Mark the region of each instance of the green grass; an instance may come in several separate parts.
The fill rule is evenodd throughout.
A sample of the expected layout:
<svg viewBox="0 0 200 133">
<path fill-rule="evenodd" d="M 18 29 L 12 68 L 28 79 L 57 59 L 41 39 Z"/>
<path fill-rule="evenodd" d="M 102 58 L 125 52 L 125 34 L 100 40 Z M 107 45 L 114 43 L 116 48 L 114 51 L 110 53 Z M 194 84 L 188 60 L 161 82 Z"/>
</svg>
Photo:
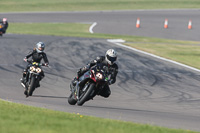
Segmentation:
<svg viewBox="0 0 200 133">
<path fill-rule="evenodd" d="M 166 44 L 158 43 L 153 44 L 147 43 L 125 43 L 125 45 L 128 45 L 137 49 L 144 51 L 170 59 L 187 65 L 200 69 L 200 43 L 199 41 L 199 45 L 192 45 L 191 43 L 185 44 L 177 44 L 173 43 L 169 44 L 170 43 Z"/>
<path fill-rule="evenodd" d="M 199 8 L 200 6 L 200 1 L 198 0 L 5 0 L 1 0 L 0 8 L 0 12 L 6 12 L 27 11 L 75 11 L 80 10 L 78 11 L 98 10 L 124 10 L 143 9 L 162 9 L 183 8 Z"/>
<path fill-rule="evenodd" d="M 80 114 L 73 114 L 62 112 L 49 110 L 47 109 L 28 106 L 23 105 L 4 101 L 0 100 L 0 132 L 3 133 L 60 133 L 70 133 L 68 132 L 77 133 L 127 133 L 131 132 L 138 133 L 195 133 L 188 130 L 178 130 L 159 127 L 155 126 L 151 126 L 146 124 L 143 125 L 129 122 L 125 122 L 114 120 L 84 116 Z"/>
<path fill-rule="evenodd" d="M 84 36 L 86 37 L 90 35 L 89 32 L 89 24 L 83 24 L 65 23 L 30 23 L 26 24 L 22 23 L 9 23 L 9 27 L 7 31 L 12 33 L 25 34 L 32 34 L 47 35 L 64 36 Z"/>
<path fill-rule="evenodd" d="M 200 69 L 200 42 L 189 41 L 173 40 L 154 38 L 141 37 L 131 36 L 122 36 L 118 35 L 102 34 L 92 34 L 88 32 L 90 24 L 86 24 L 60 23 L 30 23 L 26 24 L 20 23 L 10 23 L 10 25 L 8 29 L 8 33 L 24 34 L 49 35 L 62 36 L 83 37 L 94 38 L 115 39 L 123 39 L 130 43 L 124 43 L 124 44 L 147 52 L 173 60 Z"/>
</svg>

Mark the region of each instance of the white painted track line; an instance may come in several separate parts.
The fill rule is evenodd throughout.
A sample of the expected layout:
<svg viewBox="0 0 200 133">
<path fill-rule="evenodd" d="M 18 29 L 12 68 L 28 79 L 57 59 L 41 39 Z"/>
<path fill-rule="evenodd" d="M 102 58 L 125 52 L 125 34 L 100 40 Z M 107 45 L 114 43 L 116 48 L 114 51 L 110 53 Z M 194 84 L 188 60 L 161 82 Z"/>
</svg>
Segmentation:
<svg viewBox="0 0 200 133">
<path fill-rule="evenodd" d="M 97 24 L 95 21 L 90 27 L 89 29 L 90 33 L 92 33 L 93 35 L 93 32 L 94 34 L 93 29 Z"/>
</svg>

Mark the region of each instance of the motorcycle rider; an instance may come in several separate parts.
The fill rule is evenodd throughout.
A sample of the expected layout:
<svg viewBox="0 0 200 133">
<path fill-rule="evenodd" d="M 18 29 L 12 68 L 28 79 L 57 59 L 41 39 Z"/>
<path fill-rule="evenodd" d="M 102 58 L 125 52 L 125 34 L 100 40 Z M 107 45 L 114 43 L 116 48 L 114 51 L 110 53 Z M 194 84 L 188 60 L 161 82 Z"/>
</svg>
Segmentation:
<svg viewBox="0 0 200 133">
<path fill-rule="evenodd" d="M 3 34 L 5 34 L 8 27 L 8 23 L 7 18 L 2 18 L 4 19 L 0 19 L 0 24 L 4 25 L 3 26 L 3 32 L 2 30 Z"/>
<path fill-rule="evenodd" d="M 32 62 L 35 62 L 40 63 L 42 59 L 43 59 L 45 63 L 45 64 L 43 65 L 48 66 L 49 62 L 47 58 L 45 51 L 44 53 L 45 45 L 43 42 L 38 42 L 32 52 L 26 56 L 23 60 L 26 62 L 27 62 L 28 58 L 32 57 Z M 31 65 L 30 62 L 24 70 L 23 73 L 23 78 L 21 78 L 21 82 L 23 85 L 24 86 L 25 86 L 27 79 L 26 80 L 26 75 L 28 71 L 29 67 L 30 68 Z M 39 74 L 41 74 L 40 77 L 42 77 L 38 80 L 40 81 L 45 76 L 43 71 Z M 39 81 L 38 83 L 36 86 L 36 87 L 40 87 Z"/>
<path fill-rule="evenodd" d="M 77 81 L 78 81 L 81 76 L 93 66 L 97 63 L 101 63 L 108 67 L 108 72 L 110 76 L 110 78 L 108 82 L 108 86 L 107 84 L 100 93 L 99 95 L 103 96 L 103 97 L 107 98 L 109 97 L 111 93 L 109 85 L 114 84 L 116 80 L 116 78 L 118 71 L 118 66 L 115 62 L 117 59 L 117 54 L 115 50 L 114 49 L 110 49 L 106 52 L 105 56 L 99 56 L 95 59 L 93 60 L 85 66 L 78 71 L 77 73 L 77 77 L 74 78 L 74 80 L 72 80 L 72 85 L 75 86 Z"/>
</svg>

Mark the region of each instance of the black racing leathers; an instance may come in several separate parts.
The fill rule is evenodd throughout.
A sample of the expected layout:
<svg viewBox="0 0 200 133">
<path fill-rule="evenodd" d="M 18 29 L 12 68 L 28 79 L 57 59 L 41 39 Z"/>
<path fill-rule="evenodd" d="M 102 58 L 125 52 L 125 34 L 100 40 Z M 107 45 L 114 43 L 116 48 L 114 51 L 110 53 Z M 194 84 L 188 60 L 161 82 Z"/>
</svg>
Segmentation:
<svg viewBox="0 0 200 133">
<path fill-rule="evenodd" d="M 108 66 L 108 72 L 110 76 L 109 83 L 109 85 L 114 84 L 116 82 L 116 78 L 118 71 L 118 66 L 115 62 L 113 65 L 109 65 L 105 59 L 105 56 L 100 56 L 98 57 L 94 60 L 93 60 L 85 66 L 78 71 L 78 79 L 81 76 L 93 66 L 97 64 L 95 63 L 101 63 L 105 65 L 106 66 Z M 110 89 L 108 85 L 106 85 L 103 89 L 101 93 L 99 94 L 102 96 L 106 98 L 109 97 L 109 96 L 111 93 Z"/>
<path fill-rule="evenodd" d="M 87 64 L 88 68 L 90 68 L 95 65 L 97 64 L 95 63 L 101 63 L 107 66 L 108 66 L 108 71 L 109 75 L 112 75 L 110 77 L 109 84 L 114 84 L 116 80 L 116 78 L 118 71 L 118 66 L 115 62 L 113 65 L 109 65 L 105 59 L 105 56 L 101 56 L 97 57 L 94 61 L 93 59 L 90 63 Z"/>
<path fill-rule="evenodd" d="M 27 59 L 31 57 L 32 55 L 32 61 L 35 62 L 40 63 L 43 58 L 44 62 L 48 64 L 49 63 L 47 58 L 46 53 L 42 52 L 40 53 L 36 52 L 38 51 L 34 49 L 31 53 L 26 56 Z"/>
<path fill-rule="evenodd" d="M 43 52 L 39 53 L 34 49 L 33 51 L 28 54 L 25 58 L 27 58 L 27 59 L 31 57 L 32 57 L 32 62 L 35 62 L 40 63 L 42 59 L 44 60 L 45 64 L 49 64 L 48 57 L 47 59 L 46 53 Z M 30 65 L 29 63 L 24 71 L 25 72 L 27 72 L 28 68 L 29 70 Z M 44 76 L 44 74 L 42 70 L 41 75 L 43 78 Z"/>
<path fill-rule="evenodd" d="M 3 26 L 3 31 L 1 31 L 5 34 L 8 27 L 8 23 L 7 20 L 5 24 L 4 24 L 2 19 L 0 19 L 0 24 L 4 25 Z"/>
</svg>

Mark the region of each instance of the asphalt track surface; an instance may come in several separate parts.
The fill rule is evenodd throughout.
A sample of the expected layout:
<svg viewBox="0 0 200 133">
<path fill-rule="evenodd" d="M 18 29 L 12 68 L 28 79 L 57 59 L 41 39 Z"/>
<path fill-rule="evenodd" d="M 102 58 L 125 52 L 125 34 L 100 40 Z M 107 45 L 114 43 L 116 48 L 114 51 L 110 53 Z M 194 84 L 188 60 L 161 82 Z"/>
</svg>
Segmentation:
<svg viewBox="0 0 200 133">
<path fill-rule="evenodd" d="M 200 29 L 200 9 L 191 9 L 189 10 L 149 10 L 127 11 L 117 11 L 83 12 L 47 12 L 39 13 L 41 12 L 35 13 L 0 13 L 0 17 L 7 17 L 10 22 L 24 22 L 28 23 L 41 22 L 51 22 L 58 23 L 62 22 L 81 23 L 87 23 L 91 24 L 97 21 L 97 25 L 93 29 L 94 33 L 105 33 L 109 34 L 130 35 L 138 36 L 155 37 L 180 40 L 189 40 L 200 41 L 199 33 Z M 137 29 L 136 24 L 137 18 L 140 18 L 140 24 L 141 28 Z M 168 29 L 164 29 L 164 23 L 165 19 L 168 19 Z M 188 31 L 188 26 L 189 20 L 192 20 L 192 29 Z"/>
<path fill-rule="evenodd" d="M 0 98 L 19 103 L 62 111 L 87 115 L 133 122 L 144 123 L 172 128 L 177 128 L 200 131 L 199 122 L 200 124 L 200 88 L 200 76 L 198 72 L 161 60 L 145 55 L 133 51 L 108 42 L 103 39 L 98 39 L 63 37 L 50 36 L 30 35 L 20 35 L 6 34 L 4 37 L 0 38 L 0 63 Z M 116 83 L 110 86 L 112 93 L 108 99 L 98 96 L 93 99 L 95 100 L 88 101 L 82 107 L 68 105 L 67 98 L 70 94 L 69 87 L 71 80 L 76 74 L 77 69 L 99 55 L 104 55 L 105 51 L 110 48 L 114 48 L 118 53 L 118 59 L 119 71 Z M 46 77 L 42 80 L 40 88 L 36 89 L 32 97 L 26 98 L 23 93 L 23 89 L 20 84 L 21 72 L 26 65 L 26 63 L 21 59 L 35 46 L 33 45 L 39 41 L 43 41 L 47 45 L 45 50 L 48 56 L 50 62 L 51 68 L 44 68 Z M 23 21 L 30 22 L 25 14 Z M 12 22 L 18 22 L 18 18 L 13 17 Z M 61 17 L 60 21 L 64 22 L 65 17 Z M 46 19 L 42 16 L 40 20 Z M 6 14 L 10 17 L 13 14 Z M 50 13 L 48 17 L 50 22 Z M 23 13 L 20 17 L 23 18 Z"/>
</svg>

